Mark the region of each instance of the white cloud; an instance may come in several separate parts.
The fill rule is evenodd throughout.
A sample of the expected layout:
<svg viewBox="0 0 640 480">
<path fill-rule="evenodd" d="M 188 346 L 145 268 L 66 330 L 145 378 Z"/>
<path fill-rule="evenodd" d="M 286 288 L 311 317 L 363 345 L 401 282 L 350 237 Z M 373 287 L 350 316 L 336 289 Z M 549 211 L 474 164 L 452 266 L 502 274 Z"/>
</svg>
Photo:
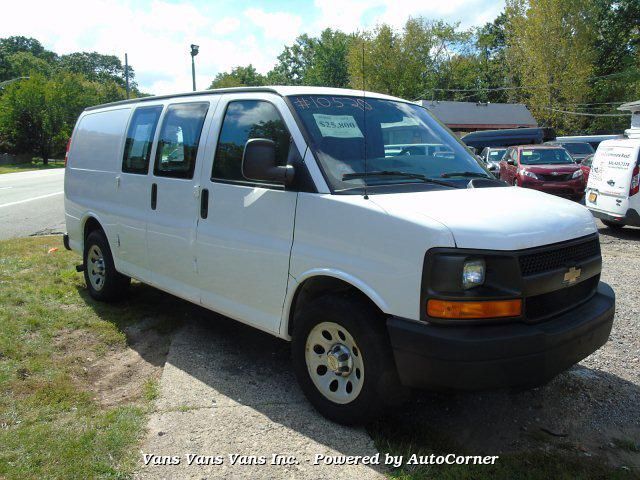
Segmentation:
<svg viewBox="0 0 640 480">
<path fill-rule="evenodd" d="M 270 38 L 283 41 L 290 44 L 300 32 L 302 24 L 302 18 L 297 15 L 285 12 L 267 12 L 258 8 L 250 8 L 244 11 L 244 15 L 253 22 L 254 25 L 263 30 L 265 38 Z"/>
<path fill-rule="evenodd" d="M 502 9 L 503 0 L 487 6 L 487 0 L 314 0 L 316 8 L 301 1 L 290 11 L 267 12 L 262 8 L 238 9 L 235 15 L 229 3 L 208 2 L 200 6 L 185 0 L 149 0 L 145 2 L 130 0 L 19 0 L 3 4 L 0 14 L 0 36 L 20 35 L 36 37 L 48 48 L 61 54 L 77 51 L 97 51 L 104 54 L 113 54 L 123 59 L 126 51 L 134 68 L 142 90 L 157 94 L 191 90 L 191 62 L 188 46 L 192 43 L 200 45 L 200 53 L 196 58 L 197 88 L 206 88 L 217 73 L 239 65 L 253 64 L 259 72 L 265 73 L 273 66 L 284 45 L 292 43 L 300 33 L 315 35 L 325 27 L 351 32 L 384 22 L 400 27 L 409 16 L 423 15 L 429 18 L 444 18 L 449 21 L 462 20 L 465 27 L 490 21 Z"/>
</svg>

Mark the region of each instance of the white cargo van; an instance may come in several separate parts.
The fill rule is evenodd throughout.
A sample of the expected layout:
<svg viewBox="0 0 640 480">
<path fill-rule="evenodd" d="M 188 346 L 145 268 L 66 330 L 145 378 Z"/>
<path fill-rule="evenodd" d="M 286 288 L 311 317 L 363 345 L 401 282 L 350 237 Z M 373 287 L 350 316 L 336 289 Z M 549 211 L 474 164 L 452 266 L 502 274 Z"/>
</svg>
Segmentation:
<svg viewBox="0 0 640 480">
<path fill-rule="evenodd" d="M 585 204 L 590 209 L 594 216 L 600 218 L 604 224 L 611 228 L 621 228 L 626 225 L 640 226 L 640 137 L 605 141 L 600 144 L 594 156 L 585 193 Z"/>
<path fill-rule="evenodd" d="M 303 87 L 267 87 L 207 91 L 181 95 L 138 99 L 86 109 L 79 118 L 70 143 L 65 181 L 66 245 L 83 256 L 84 276 L 92 298 L 113 301 L 124 294 L 131 277 L 287 340 L 292 340 L 293 369 L 307 398 L 323 415 L 342 423 L 360 423 L 375 414 L 387 402 L 396 401 L 405 387 L 469 390 L 542 384 L 606 343 L 614 317 L 614 292 L 600 281 L 601 259 L 598 235 L 591 213 L 581 205 L 532 190 L 508 187 L 494 178 L 455 136 L 421 107 L 398 98 L 352 90 Z M 436 145 L 432 150 L 393 149 L 398 145 Z"/>
</svg>

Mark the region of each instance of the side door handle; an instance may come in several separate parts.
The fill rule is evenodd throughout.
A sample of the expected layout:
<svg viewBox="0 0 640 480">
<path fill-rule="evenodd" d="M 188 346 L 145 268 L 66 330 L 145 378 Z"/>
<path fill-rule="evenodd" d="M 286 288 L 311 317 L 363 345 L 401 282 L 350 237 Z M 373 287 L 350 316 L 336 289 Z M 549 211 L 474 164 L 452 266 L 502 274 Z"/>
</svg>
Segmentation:
<svg viewBox="0 0 640 480">
<path fill-rule="evenodd" d="M 151 209 L 154 210 L 156 209 L 157 201 L 157 184 L 153 182 L 151 190 Z"/>
<path fill-rule="evenodd" d="M 203 189 L 201 193 L 200 215 L 202 219 L 206 219 L 208 215 L 209 193 L 208 189 Z"/>
</svg>

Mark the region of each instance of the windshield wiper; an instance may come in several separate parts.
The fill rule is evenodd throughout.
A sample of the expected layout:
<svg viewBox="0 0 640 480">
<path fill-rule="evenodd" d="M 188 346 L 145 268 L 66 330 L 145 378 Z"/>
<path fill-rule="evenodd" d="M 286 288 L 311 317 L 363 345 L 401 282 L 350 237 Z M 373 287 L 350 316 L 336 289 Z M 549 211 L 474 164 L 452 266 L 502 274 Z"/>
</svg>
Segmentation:
<svg viewBox="0 0 640 480">
<path fill-rule="evenodd" d="M 349 173 L 343 174 L 342 181 L 346 180 L 360 178 L 364 178 L 370 176 L 396 176 L 415 179 L 428 183 L 455 188 L 463 188 L 456 185 L 446 182 L 430 178 L 420 174 L 407 172 L 387 170 L 382 171 L 360 172 Z"/>
<path fill-rule="evenodd" d="M 442 179 L 443 178 L 458 177 L 464 177 L 485 178 L 491 178 L 491 177 L 484 173 L 474 172 L 469 171 L 465 171 L 463 172 L 448 172 L 441 174 Z"/>
</svg>

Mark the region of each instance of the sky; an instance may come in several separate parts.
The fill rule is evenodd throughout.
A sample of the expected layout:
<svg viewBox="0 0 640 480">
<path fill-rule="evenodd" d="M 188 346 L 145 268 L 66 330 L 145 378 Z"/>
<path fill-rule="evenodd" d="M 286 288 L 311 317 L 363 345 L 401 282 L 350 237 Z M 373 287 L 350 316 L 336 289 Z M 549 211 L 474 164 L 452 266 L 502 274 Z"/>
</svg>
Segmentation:
<svg viewBox="0 0 640 480">
<path fill-rule="evenodd" d="M 275 65 L 277 55 L 300 34 L 316 35 L 326 27 L 352 32 L 369 28 L 383 22 L 400 28 L 410 15 L 459 23 L 464 28 L 481 25 L 494 19 L 504 7 L 504 0 L 284 0 L 263 1 L 235 0 L 230 1 L 184 0 L 5 0 L 0 8 L 0 37 L 19 35 L 37 38 L 45 47 L 59 54 L 81 51 L 92 51 L 119 56 L 123 60 L 126 51 L 141 91 L 154 94 L 169 94 L 191 90 L 191 70 L 190 43 L 200 45 L 200 52 L 196 59 L 196 81 L 198 90 L 207 88 L 217 73 L 230 70 L 233 66 L 253 64 L 260 73 L 265 73 Z"/>
</svg>

